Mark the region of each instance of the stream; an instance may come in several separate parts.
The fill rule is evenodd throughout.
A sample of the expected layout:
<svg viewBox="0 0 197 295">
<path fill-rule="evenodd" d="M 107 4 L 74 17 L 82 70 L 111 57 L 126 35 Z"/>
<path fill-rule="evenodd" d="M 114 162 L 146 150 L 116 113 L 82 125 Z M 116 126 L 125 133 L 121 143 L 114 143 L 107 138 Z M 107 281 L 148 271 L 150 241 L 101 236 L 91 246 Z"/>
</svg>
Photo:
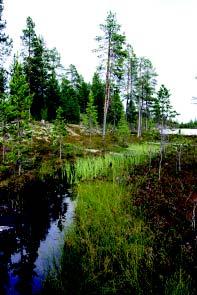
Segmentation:
<svg viewBox="0 0 197 295">
<path fill-rule="evenodd" d="M 46 277 L 48 269 L 58 264 L 63 244 L 65 229 L 72 223 L 74 211 L 74 204 L 65 188 L 63 184 L 57 181 L 33 181 L 25 187 L 21 193 L 8 193 L 1 196 L 0 211 L 0 295 L 21 295 L 40 294 L 42 290 L 42 280 Z"/>
</svg>

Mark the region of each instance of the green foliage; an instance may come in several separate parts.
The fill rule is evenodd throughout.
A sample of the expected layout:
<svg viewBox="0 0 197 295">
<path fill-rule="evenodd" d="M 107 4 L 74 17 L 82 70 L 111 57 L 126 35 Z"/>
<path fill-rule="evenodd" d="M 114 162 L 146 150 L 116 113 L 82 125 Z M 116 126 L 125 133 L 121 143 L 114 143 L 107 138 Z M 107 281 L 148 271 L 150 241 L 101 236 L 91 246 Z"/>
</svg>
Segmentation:
<svg viewBox="0 0 197 295">
<path fill-rule="evenodd" d="M 168 89 L 163 85 L 162 84 L 158 92 L 157 97 L 155 100 L 155 102 L 153 108 L 154 115 L 156 122 L 160 123 L 163 127 L 165 126 L 167 122 L 174 118 L 177 114 L 172 108 L 169 97 L 170 97 L 170 93 Z"/>
<path fill-rule="evenodd" d="M 60 58 L 55 48 L 51 50 L 46 48 L 46 46 L 42 37 L 38 37 L 35 31 L 35 25 L 32 19 L 28 16 L 26 24 L 26 29 L 23 30 L 22 43 L 23 41 L 23 55 L 24 67 L 26 75 L 30 90 L 30 93 L 33 97 L 31 108 L 31 113 L 34 118 L 38 120 L 43 119 L 48 119 L 50 120 L 55 119 L 56 111 L 59 105 L 60 97 L 60 92 L 58 83 L 56 75 L 56 71 L 60 66 Z"/>
<path fill-rule="evenodd" d="M 136 218 L 131 205 L 130 195 L 127 190 L 128 187 L 124 185 L 132 165 L 135 161 L 132 157 L 128 157 L 121 155 L 107 155 L 103 158 L 94 158 L 78 159 L 75 168 L 75 180 L 80 179 L 77 188 L 78 197 L 77 199 L 75 223 L 66 234 L 64 250 L 60 269 L 52 270 L 48 278 L 54 292 L 60 294 L 71 293 L 73 289 L 73 283 L 75 287 L 74 294 L 125 294 L 128 290 L 140 295 L 144 287 L 145 290 L 149 284 L 142 276 L 142 271 L 149 270 L 152 268 L 151 244 L 151 238 L 150 233 L 140 217 Z M 140 161 L 144 161 L 145 157 L 143 151 L 148 147 L 136 146 L 132 147 L 140 157 L 135 160 Z M 95 180 L 96 177 L 105 177 L 113 178 L 113 182 L 101 180 Z M 88 179 L 93 179 L 93 182 L 81 182 Z M 72 172 L 67 171 L 67 175 L 72 174 Z M 142 279 L 147 285 L 142 284 Z"/>
<path fill-rule="evenodd" d="M 181 268 L 179 271 L 175 272 L 175 274 L 170 277 L 171 278 L 167 280 L 165 288 L 165 295 L 187 295 L 191 294 L 191 279 L 188 275 L 187 276 Z"/>
<path fill-rule="evenodd" d="M 76 161 L 74 175 L 73 172 L 73 166 L 68 164 L 63 167 L 63 174 L 65 170 L 67 176 L 71 183 L 78 183 L 79 181 L 92 180 L 98 177 L 107 177 L 115 182 L 121 175 L 128 175 L 129 169 L 133 166 L 140 163 L 144 162 L 144 161 L 150 153 L 154 154 L 158 152 L 158 145 L 140 144 L 132 144 L 127 150 L 121 153 L 114 153 L 108 154 L 103 157 L 94 157 L 78 158 Z"/>
<path fill-rule="evenodd" d="M 99 125 L 102 125 L 103 119 L 103 110 L 104 104 L 105 90 L 105 86 L 103 82 L 101 80 L 98 73 L 94 73 L 92 81 L 91 90 L 92 94 L 94 98 L 94 105 L 96 106 L 98 117 L 98 121 Z"/>
<path fill-rule="evenodd" d="M 190 120 L 189 122 L 185 123 L 181 123 L 179 124 L 179 128 L 195 128 L 193 129 L 197 128 L 197 120 Z"/>
<path fill-rule="evenodd" d="M 20 119 L 25 119 L 29 118 L 30 113 L 30 109 L 32 101 L 32 96 L 30 95 L 30 91 L 29 86 L 26 80 L 26 78 L 24 74 L 22 66 L 19 62 L 17 58 L 14 58 L 14 62 L 12 66 L 11 73 L 11 77 L 9 86 L 10 88 L 10 102 L 13 107 L 14 112 L 13 113 L 13 119 L 22 120 Z"/>
<path fill-rule="evenodd" d="M 66 122 L 71 123 L 79 123 L 80 119 L 80 109 L 77 97 L 75 90 L 71 84 L 70 81 L 65 78 L 62 79 L 61 88 L 61 105 L 63 112 L 63 114 L 66 120 Z"/>
<path fill-rule="evenodd" d="M 99 57 L 101 57 L 100 69 L 104 70 L 105 74 L 105 97 L 104 104 L 103 127 L 103 138 L 105 138 L 107 117 L 109 107 L 110 103 L 112 104 L 113 93 L 114 89 L 118 89 L 119 84 L 122 79 L 124 71 L 123 70 L 123 63 L 126 56 L 126 52 L 124 48 L 125 40 L 125 35 L 120 34 L 120 26 L 117 22 L 115 14 L 110 11 L 107 16 L 105 23 L 100 25 L 101 30 L 103 34 L 101 36 L 95 37 L 99 45 L 97 52 L 99 52 Z"/>
<path fill-rule="evenodd" d="M 114 93 L 111 96 L 111 104 L 110 102 L 109 108 L 107 122 L 113 125 L 114 129 L 118 124 L 121 118 L 123 111 L 123 105 L 120 98 L 120 94 L 119 91 L 115 90 L 114 89 Z"/>
<path fill-rule="evenodd" d="M 118 139 L 122 145 L 127 145 L 129 141 L 130 137 L 130 134 L 131 132 L 129 128 L 128 123 L 126 120 L 125 115 L 123 112 L 122 115 L 118 124 L 116 134 Z"/>
<path fill-rule="evenodd" d="M 4 7 L 3 6 L 3 0 L 1 0 L 0 3 L 0 70 L 2 70 L 4 66 L 5 61 L 7 57 L 10 53 L 12 49 L 12 41 L 6 33 L 5 31 L 6 27 L 6 21 L 4 21 L 2 15 Z M 1 84 L 0 87 L 1 89 Z"/>
<path fill-rule="evenodd" d="M 67 134 L 65 121 L 63 115 L 63 111 L 61 107 L 60 106 L 57 110 L 56 115 L 56 119 L 54 123 L 53 134 L 53 141 L 56 145 L 57 142 L 59 146 L 59 158 L 62 159 L 62 149 L 65 135 Z"/>
<path fill-rule="evenodd" d="M 131 45 L 127 45 L 126 50 L 127 50 L 127 54 L 124 65 L 125 74 L 124 79 L 124 86 L 126 90 L 125 96 L 126 104 L 126 116 L 127 120 L 130 124 L 131 127 L 136 121 L 136 109 L 135 100 L 136 86 L 138 70 L 138 60 Z"/>
<path fill-rule="evenodd" d="M 89 97 L 89 99 L 86 110 L 86 114 L 84 115 L 83 122 L 88 129 L 91 135 L 92 132 L 92 129 L 97 126 L 97 112 L 96 108 L 94 104 L 94 98 L 92 92 L 90 92 Z"/>
<path fill-rule="evenodd" d="M 56 117 L 56 113 L 60 104 L 60 87 L 55 71 L 53 70 L 48 79 L 46 94 L 46 101 L 47 115 L 47 119 L 50 121 L 55 119 Z"/>
<path fill-rule="evenodd" d="M 84 80 L 82 76 L 80 75 L 79 74 L 76 68 L 72 63 L 66 71 L 66 77 L 70 83 L 70 84 L 75 92 L 75 95 L 77 99 L 80 108 L 80 112 L 82 113 L 85 113 L 87 105 L 89 95 L 90 87 Z"/>
</svg>

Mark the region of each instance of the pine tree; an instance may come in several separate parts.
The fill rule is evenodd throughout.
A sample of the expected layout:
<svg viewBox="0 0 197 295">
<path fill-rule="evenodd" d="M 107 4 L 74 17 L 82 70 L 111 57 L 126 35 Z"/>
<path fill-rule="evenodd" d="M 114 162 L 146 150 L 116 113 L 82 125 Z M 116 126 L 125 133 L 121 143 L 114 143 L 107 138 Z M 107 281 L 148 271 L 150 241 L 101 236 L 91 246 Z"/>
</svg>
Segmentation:
<svg viewBox="0 0 197 295">
<path fill-rule="evenodd" d="M 3 20 L 3 0 L 0 0 L 0 68 L 2 69 L 4 66 L 5 61 L 7 57 L 10 53 L 12 49 L 12 41 L 9 37 L 5 32 L 6 26 L 6 22 L 7 21 Z"/>
<path fill-rule="evenodd" d="M 11 52 L 12 48 L 12 41 L 6 33 L 5 31 L 6 29 L 6 22 L 7 21 L 3 20 L 3 8 L 4 10 L 3 4 L 3 0 L 0 0 L 0 95 L 3 95 L 5 92 L 6 88 L 7 72 L 5 69 L 5 62 L 7 58 Z"/>
<path fill-rule="evenodd" d="M 6 33 L 5 31 L 6 29 L 6 22 L 3 18 L 3 0 L 0 0 L 0 132 L 2 139 L 2 159 L 4 163 L 5 157 L 5 143 L 7 135 L 7 124 L 10 118 L 9 119 L 11 112 L 12 114 L 12 107 L 10 104 L 8 96 L 6 92 L 7 74 L 8 74 L 5 68 L 5 63 L 7 58 L 11 52 L 12 48 L 12 41 Z"/>
<path fill-rule="evenodd" d="M 123 47 L 125 43 L 125 36 L 120 33 L 120 25 L 117 23 L 115 14 L 109 12 L 107 16 L 105 24 L 101 24 L 100 27 L 104 35 L 96 37 L 96 39 L 99 43 L 99 47 L 97 51 L 100 53 L 101 61 L 101 68 L 105 67 L 104 68 L 105 76 L 106 77 L 105 82 L 105 94 L 104 107 L 103 128 L 103 138 L 105 138 L 106 130 L 107 115 L 109 107 L 111 100 L 112 84 L 117 84 L 121 79 L 123 75 L 123 63 L 125 56 L 126 58 L 126 53 Z"/>
<path fill-rule="evenodd" d="M 136 109 L 135 98 L 136 92 L 137 72 L 137 58 L 131 45 L 127 45 L 127 56 L 125 60 L 125 79 L 124 81 L 125 85 L 125 89 L 126 109 L 126 118 L 130 125 L 132 127 L 136 121 Z"/>
<path fill-rule="evenodd" d="M 138 76 L 136 84 L 136 99 L 138 111 L 138 137 L 141 137 L 142 133 L 143 119 L 143 114 L 145 117 L 145 126 L 147 130 L 147 124 L 149 115 L 151 112 L 151 107 L 153 99 L 153 95 L 155 86 L 155 78 L 156 74 L 151 62 L 149 59 L 142 57 L 138 59 Z"/>
<path fill-rule="evenodd" d="M 47 49 L 44 41 L 42 37 L 38 37 L 35 31 L 35 24 L 29 16 L 27 19 L 26 27 L 23 31 L 22 41 L 23 43 L 23 49 L 22 56 L 23 54 L 24 65 L 25 71 L 29 85 L 30 93 L 33 97 L 31 108 L 31 113 L 34 118 L 38 120 L 43 119 L 47 119 L 51 120 L 56 118 L 56 111 L 60 104 L 60 92 L 58 83 L 56 70 L 57 72 L 61 67 L 59 54 L 55 48 L 51 49 Z"/>
</svg>

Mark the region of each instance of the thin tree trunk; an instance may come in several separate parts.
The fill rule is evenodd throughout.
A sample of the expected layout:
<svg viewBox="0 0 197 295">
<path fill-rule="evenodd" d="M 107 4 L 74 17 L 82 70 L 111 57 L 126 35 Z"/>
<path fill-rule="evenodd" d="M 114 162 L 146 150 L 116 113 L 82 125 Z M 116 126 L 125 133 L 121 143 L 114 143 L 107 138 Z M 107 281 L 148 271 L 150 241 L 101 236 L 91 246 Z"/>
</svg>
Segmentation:
<svg viewBox="0 0 197 295">
<path fill-rule="evenodd" d="M 145 125 L 145 129 L 147 132 L 148 128 L 148 111 L 147 100 L 146 102 L 146 114 Z"/>
<path fill-rule="evenodd" d="M 4 164 L 5 160 L 5 145 L 4 130 L 4 121 L 2 121 L 2 132 L 3 130 L 2 135 L 2 161 Z"/>
<path fill-rule="evenodd" d="M 110 71 L 111 53 L 111 40 L 109 40 L 108 51 L 107 65 L 106 76 L 106 82 L 105 93 L 104 110 L 103 124 L 103 128 L 102 135 L 104 141 L 106 133 L 106 128 L 107 114 L 109 106 L 110 98 Z"/>
<path fill-rule="evenodd" d="M 129 63 L 127 75 L 127 92 L 126 107 L 126 120 L 128 120 L 128 116 L 129 104 L 131 97 L 131 64 Z"/>
<path fill-rule="evenodd" d="M 141 137 L 142 133 L 142 107 L 143 91 L 143 84 L 141 85 L 142 89 L 141 87 L 141 92 L 138 97 L 138 129 L 137 136 L 138 138 Z M 140 61 L 140 79 L 142 75 L 142 65 Z"/>
<path fill-rule="evenodd" d="M 142 127 L 142 114 L 141 110 L 142 112 L 141 107 L 141 99 L 139 95 L 138 100 L 138 128 L 137 137 L 141 137 Z"/>
</svg>

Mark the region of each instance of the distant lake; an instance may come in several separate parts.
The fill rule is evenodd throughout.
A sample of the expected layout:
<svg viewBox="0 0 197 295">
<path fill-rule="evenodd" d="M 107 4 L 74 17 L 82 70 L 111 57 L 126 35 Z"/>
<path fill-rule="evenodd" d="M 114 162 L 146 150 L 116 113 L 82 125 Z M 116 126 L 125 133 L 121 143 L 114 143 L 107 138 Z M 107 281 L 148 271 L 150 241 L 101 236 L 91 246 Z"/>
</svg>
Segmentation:
<svg viewBox="0 0 197 295">
<path fill-rule="evenodd" d="M 197 129 L 181 128 L 177 129 L 165 129 L 164 128 L 163 133 L 168 135 L 173 134 L 182 135 L 190 136 L 194 135 L 192 136 L 196 135 L 197 137 Z"/>
</svg>

